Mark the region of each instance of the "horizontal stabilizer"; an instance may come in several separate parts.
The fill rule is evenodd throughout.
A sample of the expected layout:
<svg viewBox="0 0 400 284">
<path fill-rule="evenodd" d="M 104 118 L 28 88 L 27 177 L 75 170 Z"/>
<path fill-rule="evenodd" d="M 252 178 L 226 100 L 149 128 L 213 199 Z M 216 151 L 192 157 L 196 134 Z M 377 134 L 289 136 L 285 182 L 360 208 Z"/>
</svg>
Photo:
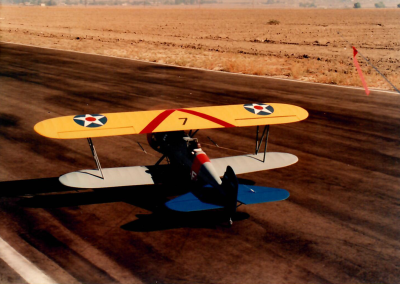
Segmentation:
<svg viewBox="0 0 400 284">
<path fill-rule="evenodd" d="M 219 176 L 223 176 L 225 172 L 227 166 L 231 166 L 234 171 L 236 175 L 241 174 L 259 171 L 274 169 L 288 166 L 293 164 L 297 162 L 298 158 L 294 155 L 288 153 L 272 152 L 266 152 L 265 162 L 263 162 L 264 153 L 258 153 L 258 155 L 248 155 L 236 156 L 213 159 L 211 161 Z"/>
<path fill-rule="evenodd" d="M 223 208 L 223 206 L 203 202 L 198 199 L 193 193 L 189 192 L 189 193 L 182 195 L 167 202 L 165 204 L 169 209 L 182 212 L 188 212 L 215 209 Z"/>
<path fill-rule="evenodd" d="M 238 201 L 244 204 L 253 204 L 269 202 L 285 200 L 289 197 L 289 192 L 283 189 L 266 187 L 256 186 L 251 186 L 247 185 L 239 184 L 238 195 Z M 200 201 L 194 194 L 189 192 L 189 193 L 180 196 L 165 203 L 165 204 L 169 209 L 182 212 L 189 212 L 223 208 L 223 206 L 215 204 L 207 203 Z"/>
<path fill-rule="evenodd" d="M 267 202 L 271 202 L 284 200 L 289 197 L 289 192 L 283 189 L 266 187 L 257 186 L 253 186 L 240 184 L 239 187 L 238 197 L 238 201 L 242 203 L 247 205 Z"/>
</svg>

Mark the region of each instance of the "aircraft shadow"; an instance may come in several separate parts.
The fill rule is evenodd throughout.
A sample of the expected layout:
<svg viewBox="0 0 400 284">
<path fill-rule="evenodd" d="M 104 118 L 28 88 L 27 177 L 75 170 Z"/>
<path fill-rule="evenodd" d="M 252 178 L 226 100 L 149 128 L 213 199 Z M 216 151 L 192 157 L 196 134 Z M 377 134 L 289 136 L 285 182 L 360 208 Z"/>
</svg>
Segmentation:
<svg viewBox="0 0 400 284">
<path fill-rule="evenodd" d="M 214 210 L 194 212 L 179 212 L 173 211 L 165 207 L 164 203 L 174 197 L 187 193 L 190 189 L 192 185 L 189 183 L 157 185 L 106 188 L 98 189 L 77 189 L 64 186 L 56 178 L 51 178 L 0 182 L 0 197 L 6 198 L 8 197 L 21 198 L 17 201 L 17 205 L 29 208 L 52 208 L 71 207 L 84 205 L 119 202 L 124 202 L 153 212 L 149 214 L 140 214 L 135 217 L 139 218 L 120 227 L 125 230 L 140 232 L 146 232 L 164 230 L 187 227 L 194 228 L 213 228 L 227 224 L 227 219 L 223 210 Z M 250 216 L 245 213 L 237 212 L 234 221 L 238 221 L 246 219 Z M 239 179 L 239 183 L 250 184 L 255 184 L 250 180 Z"/>
<path fill-rule="evenodd" d="M 50 193 L 56 193 L 61 192 L 72 191 L 76 189 L 74 189 L 63 186 L 59 181 L 57 177 L 47 178 L 26 180 L 6 181 L 0 182 L 0 197 L 17 197 L 21 196 L 41 194 Z"/>
<path fill-rule="evenodd" d="M 205 228 L 214 229 L 218 227 L 228 227 L 230 226 L 225 212 L 221 209 L 195 212 L 177 212 L 164 208 L 150 214 L 141 214 L 135 215 L 138 219 L 121 226 L 121 228 L 128 231 L 143 232 L 158 231 L 181 228 Z M 233 222 L 241 221 L 249 218 L 249 214 L 242 212 L 237 212 L 233 218 Z"/>
<path fill-rule="evenodd" d="M 187 192 L 187 188 L 176 187 L 172 188 L 168 186 L 156 185 L 145 185 L 147 186 L 124 187 L 105 188 L 99 189 L 73 191 L 75 190 L 64 186 L 64 193 L 60 190 L 57 191 L 58 194 L 39 195 L 35 195 L 29 198 L 22 198 L 17 202 L 20 206 L 32 208 L 52 208 L 69 207 L 85 205 L 106 203 L 123 202 L 151 211 L 153 211 L 162 206 L 169 200 L 167 196 L 173 196 L 183 194 Z M 30 191 L 29 196 L 33 195 Z"/>
</svg>

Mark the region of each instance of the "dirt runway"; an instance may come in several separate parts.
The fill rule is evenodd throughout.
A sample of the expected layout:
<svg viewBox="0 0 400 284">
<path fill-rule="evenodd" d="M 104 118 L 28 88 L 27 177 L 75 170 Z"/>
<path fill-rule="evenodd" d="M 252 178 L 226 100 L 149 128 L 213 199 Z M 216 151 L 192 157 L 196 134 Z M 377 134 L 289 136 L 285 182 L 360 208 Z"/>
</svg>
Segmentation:
<svg viewBox="0 0 400 284">
<path fill-rule="evenodd" d="M 0 236 L 18 251 L 58 283 L 396 283 L 400 281 L 399 229 L 400 151 L 400 96 L 393 93 L 374 91 L 367 97 L 361 89 L 356 89 L 171 67 L 134 61 L 6 44 L 0 44 L 0 93 L 1 97 L 0 112 Z M 59 185 L 57 177 L 67 172 L 95 167 L 89 148 L 85 140 L 54 140 L 39 136 L 32 130 L 35 124 L 44 119 L 66 115 L 248 103 L 253 102 L 287 103 L 302 106 L 311 115 L 303 122 L 271 127 L 268 151 L 288 152 L 299 156 L 299 163 L 283 169 L 242 175 L 243 182 L 287 189 L 291 195 L 286 201 L 239 207 L 233 227 L 220 226 L 221 212 L 214 211 L 191 214 L 181 214 L 165 211 L 162 206 L 165 201 L 186 189 L 178 187 L 132 187 L 95 190 L 75 190 Z M 106 167 L 155 164 L 159 157 L 147 144 L 144 135 L 93 139 L 102 165 Z M 252 152 L 254 148 L 255 128 L 199 131 L 199 137 L 204 149 L 211 158 Z M 6 263 L 0 260 L 0 283 L 26 283 Z M 222 148 L 214 147 L 207 136 L 218 143 Z M 147 155 L 138 147 L 137 142 L 143 143 Z"/>
</svg>

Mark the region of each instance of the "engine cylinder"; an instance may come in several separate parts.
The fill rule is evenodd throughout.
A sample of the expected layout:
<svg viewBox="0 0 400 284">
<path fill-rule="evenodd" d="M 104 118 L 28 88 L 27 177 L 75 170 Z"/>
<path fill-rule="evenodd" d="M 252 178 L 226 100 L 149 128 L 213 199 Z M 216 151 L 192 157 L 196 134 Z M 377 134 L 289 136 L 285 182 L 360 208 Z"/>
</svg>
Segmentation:
<svg viewBox="0 0 400 284">
<path fill-rule="evenodd" d="M 179 148 L 183 145 L 185 145 L 185 140 L 184 142 L 183 137 L 188 137 L 186 133 L 183 131 L 177 131 L 175 132 L 170 132 L 148 133 L 147 135 L 147 139 L 149 144 L 152 148 L 158 152 L 165 154 L 166 151 L 171 151 L 169 150 Z"/>
</svg>

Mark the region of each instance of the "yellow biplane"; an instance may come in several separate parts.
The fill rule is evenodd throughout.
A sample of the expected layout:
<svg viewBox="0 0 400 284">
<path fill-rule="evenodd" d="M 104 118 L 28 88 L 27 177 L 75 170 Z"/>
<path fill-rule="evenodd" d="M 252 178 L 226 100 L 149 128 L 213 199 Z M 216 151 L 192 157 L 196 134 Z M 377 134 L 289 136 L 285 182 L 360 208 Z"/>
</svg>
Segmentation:
<svg viewBox="0 0 400 284">
<path fill-rule="evenodd" d="M 296 163 L 299 158 L 289 153 L 266 152 L 269 130 L 269 125 L 297 122 L 308 118 L 308 112 L 300 107 L 284 104 L 251 103 L 247 104 L 148 111 L 98 114 L 86 114 L 53 118 L 37 123 L 34 128 L 36 132 L 46 137 L 60 139 L 71 139 L 86 138 L 88 142 L 98 169 L 82 170 L 62 175 L 59 179 L 63 185 L 78 188 L 99 188 L 156 184 L 156 174 L 168 168 L 169 172 L 185 171 L 193 182 L 191 191 L 167 202 L 166 207 L 173 210 L 185 212 L 224 208 L 230 223 L 238 205 L 285 200 L 290 194 L 284 189 L 239 184 L 236 175 L 246 173 L 284 167 Z M 147 139 L 151 147 L 162 154 L 161 158 L 154 166 L 145 166 L 110 168 L 102 169 L 91 138 L 130 134 L 147 134 Z M 255 154 L 209 159 L 194 136 L 201 129 L 240 127 L 257 126 Z M 169 165 L 160 164 L 165 157 Z M 260 152 L 261 145 L 264 141 L 264 151 Z M 265 126 L 261 132 L 260 126 Z"/>
</svg>

